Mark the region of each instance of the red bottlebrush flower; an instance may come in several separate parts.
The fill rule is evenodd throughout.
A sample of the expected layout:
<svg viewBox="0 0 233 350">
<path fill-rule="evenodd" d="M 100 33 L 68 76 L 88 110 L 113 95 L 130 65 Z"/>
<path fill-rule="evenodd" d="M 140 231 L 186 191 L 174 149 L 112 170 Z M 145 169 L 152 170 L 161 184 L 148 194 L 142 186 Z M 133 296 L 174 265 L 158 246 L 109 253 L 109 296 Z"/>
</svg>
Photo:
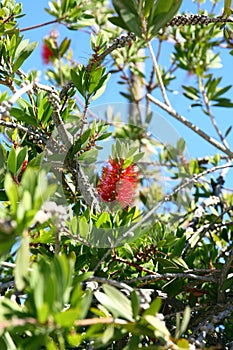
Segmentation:
<svg viewBox="0 0 233 350">
<path fill-rule="evenodd" d="M 44 64 L 48 64 L 50 62 L 50 58 L 53 57 L 53 53 L 47 45 L 46 43 L 43 43 L 42 50 L 42 56 L 43 62 Z"/>
<path fill-rule="evenodd" d="M 26 160 L 24 160 L 22 165 L 21 172 L 22 174 L 26 169 L 28 161 Z"/>
<path fill-rule="evenodd" d="M 97 188 L 99 194 L 102 199 L 106 202 L 113 202 L 115 201 L 119 203 L 121 207 L 125 208 L 126 206 L 134 204 L 133 203 L 136 189 L 138 181 L 138 173 L 134 164 L 132 164 L 125 168 L 123 167 L 124 161 L 123 159 L 109 159 L 107 166 L 104 167 L 102 171 L 102 176 L 99 181 Z"/>
</svg>

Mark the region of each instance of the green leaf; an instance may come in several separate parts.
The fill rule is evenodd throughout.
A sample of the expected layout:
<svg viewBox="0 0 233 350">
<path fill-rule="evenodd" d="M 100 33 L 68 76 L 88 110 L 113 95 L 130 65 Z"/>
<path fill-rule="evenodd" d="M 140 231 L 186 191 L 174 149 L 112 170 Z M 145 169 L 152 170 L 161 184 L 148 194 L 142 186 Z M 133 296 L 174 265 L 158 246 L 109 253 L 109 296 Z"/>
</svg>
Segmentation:
<svg viewBox="0 0 233 350">
<path fill-rule="evenodd" d="M 122 317 L 129 321 L 133 322 L 133 317 L 131 303 L 125 295 L 115 288 L 111 286 L 107 285 L 103 285 L 104 293 L 98 291 L 94 293 L 95 296 L 98 301 L 112 313 L 114 317 Z"/>
<path fill-rule="evenodd" d="M 212 105 L 216 107 L 221 107 L 232 108 L 233 106 L 233 104 L 230 99 L 226 98 L 219 98 L 215 100 L 219 102 L 216 103 Z"/>
<path fill-rule="evenodd" d="M 225 133 L 224 139 L 225 138 L 228 136 L 232 129 L 232 126 L 229 126 Z"/>
<path fill-rule="evenodd" d="M 33 42 L 29 44 L 29 40 L 24 40 L 18 45 L 15 55 L 16 59 L 13 65 L 13 72 L 15 72 L 21 67 L 23 63 L 31 54 L 36 47 L 38 43 L 37 42 Z"/>
<path fill-rule="evenodd" d="M 109 133 L 105 133 L 101 135 L 99 137 L 98 136 L 96 140 L 99 141 L 109 138 L 112 134 L 112 132 L 107 132 Z"/>
<path fill-rule="evenodd" d="M 137 154 L 133 156 L 133 162 L 136 163 L 140 160 L 142 159 L 145 154 L 145 152 L 141 152 L 137 153 Z"/>
<path fill-rule="evenodd" d="M 75 321 L 78 317 L 78 313 L 76 309 L 69 309 L 69 310 L 62 312 L 59 313 L 55 315 L 55 320 L 58 325 L 62 327 L 67 327 L 69 328 L 73 326 Z"/>
<path fill-rule="evenodd" d="M 66 52 L 69 48 L 71 41 L 70 39 L 66 38 L 64 38 L 64 39 L 60 45 L 59 50 L 60 56 L 62 57 Z"/>
<path fill-rule="evenodd" d="M 103 333 L 102 337 L 102 341 L 105 345 L 106 344 L 113 338 L 114 334 L 114 325 L 109 325 Z"/>
<path fill-rule="evenodd" d="M 37 315 L 39 322 L 43 324 L 44 323 L 47 321 L 49 313 L 49 307 L 48 303 L 44 303 L 38 308 L 37 309 Z"/>
<path fill-rule="evenodd" d="M 89 83 L 88 91 L 90 95 L 97 91 L 98 86 L 101 87 L 100 82 L 101 79 L 103 75 L 105 70 L 105 69 L 101 66 L 90 72 Z"/>
<path fill-rule="evenodd" d="M 153 315 L 153 316 L 157 314 L 159 311 L 161 307 L 162 303 L 161 299 L 159 298 L 157 298 L 153 300 L 148 309 L 145 310 L 143 314 L 143 317 L 147 315 Z"/>
<path fill-rule="evenodd" d="M 190 349 L 190 345 L 188 340 L 183 338 L 181 339 L 180 339 L 176 342 L 176 346 L 177 345 L 179 350 L 183 350 L 188 349 L 186 350 Z"/>
<path fill-rule="evenodd" d="M 140 16 L 138 12 L 138 5 L 136 1 L 134 0 L 127 0 L 129 1 L 121 0 L 113 0 L 112 3 L 118 15 L 118 17 L 113 17 L 109 19 L 110 22 L 118 26 L 131 32 L 134 32 L 138 37 L 142 37 L 142 29 L 141 20 Z"/>
<path fill-rule="evenodd" d="M 171 257 L 180 257 L 186 243 L 186 236 L 182 236 L 182 237 L 178 239 L 173 248 L 172 251 Z"/>
<path fill-rule="evenodd" d="M 189 306 L 186 306 L 185 310 L 184 311 L 182 322 L 180 327 L 177 326 L 176 329 L 175 339 L 179 339 L 186 330 L 190 319 L 191 314 L 191 310 Z M 180 317 L 178 313 L 177 316 L 177 322 L 179 326 L 179 320 L 178 318 Z"/>
<path fill-rule="evenodd" d="M 155 336 L 163 338 L 168 339 L 170 335 L 170 333 L 166 326 L 164 322 L 162 321 L 157 317 L 150 315 L 146 315 L 142 317 L 154 328 L 154 330 Z"/>
<path fill-rule="evenodd" d="M 98 218 L 96 222 L 96 227 L 98 228 L 102 227 L 106 227 L 106 226 L 102 226 L 107 223 L 108 223 L 107 228 L 108 226 L 109 228 L 109 223 L 110 225 L 111 221 L 109 213 L 105 212 L 103 212 Z"/>
<path fill-rule="evenodd" d="M 177 147 L 180 152 L 184 152 L 186 147 L 186 144 L 184 139 L 182 138 L 180 138 L 177 142 Z"/>
<path fill-rule="evenodd" d="M 15 147 L 12 147 L 9 153 L 7 164 L 8 170 L 13 174 L 11 175 L 15 175 L 16 174 L 17 166 L 16 152 L 14 148 Z"/>
<path fill-rule="evenodd" d="M 16 184 L 13 180 L 11 175 L 8 173 L 5 178 L 5 189 L 6 193 L 11 205 L 11 212 L 14 216 L 15 215 L 17 210 L 18 204 L 18 199 L 19 201 L 18 194 L 18 188 Z"/>
<path fill-rule="evenodd" d="M 19 291 L 23 290 L 25 286 L 25 279 L 28 274 L 29 264 L 30 260 L 29 245 L 29 239 L 27 235 L 26 234 L 22 237 L 21 241 L 20 246 L 17 252 L 16 259 L 16 266 L 14 270 L 15 281 L 16 287 Z"/>
<path fill-rule="evenodd" d="M 110 17 L 108 20 L 113 24 L 116 26 L 121 28 L 125 30 L 129 30 L 128 26 L 127 25 L 122 19 L 121 17 Z M 233 51 L 232 49 L 232 53 L 233 55 Z"/>
<path fill-rule="evenodd" d="M 27 153 L 27 147 L 24 147 L 24 148 L 20 150 L 17 156 L 17 171 L 20 171 L 21 169 L 21 167 L 26 157 Z"/>
<path fill-rule="evenodd" d="M 89 233 L 89 224 L 87 222 L 85 217 L 81 217 L 79 220 L 79 232 L 81 236 L 81 237 L 86 238 L 88 237 Z"/>
<path fill-rule="evenodd" d="M 183 94 L 188 98 L 192 100 L 195 100 L 196 101 L 200 99 L 199 94 L 199 90 L 192 86 L 183 86 L 185 85 L 182 86 L 185 91 Z"/>
<path fill-rule="evenodd" d="M 98 154 L 98 150 L 96 149 L 91 149 L 87 151 L 82 153 L 78 158 L 79 161 L 84 161 L 85 164 L 89 164 L 93 163 L 96 159 Z"/>
<path fill-rule="evenodd" d="M 83 83 L 87 82 L 87 78 L 85 68 L 83 65 L 80 65 L 77 69 L 77 71 L 76 71 L 73 69 L 71 69 L 71 78 L 75 86 L 78 90 L 80 94 L 81 94 L 84 98 L 86 94 L 86 84 Z"/>
<path fill-rule="evenodd" d="M 138 151 L 138 147 L 133 147 L 127 152 L 126 157 L 126 158 L 130 158 L 132 156 Z"/>
<path fill-rule="evenodd" d="M 73 332 L 71 334 L 67 334 L 67 340 L 70 346 L 71 345 L 73 347 L 77 347 L 81 344 L 83 340 L 83 336 L 79 334 L 77 334 Z"/>
<path fill-rule="evenodd" d="M 92 97 L 92 101 L 93 101 L 100 97 L 104 92 L 106 88 L 107 83 L 110 78 L 111 74 L 109 73 L 105 75 L 101 78 L 101 79 L 98 86 L 96 88 L 94 95 Z"/>
<path fill-rule="evenodd" d="M 231 8 L 231 4 L 232 0 L 224 0 L 224 6 L 223 15 L 224 17 L 228 17 L 231 16 L 232 12 Z"/>
<path fill-rule="evenodd" d="M 133 290 L 130 296 L 131 300 L 131 305 L 134 319 L 137 319 L 138 316 L 140 311 L 140 303 L 139 298 L 135 290 Z"/>
<path fill-rule="evenodd" d="M 143 12 L 144 10 L 144 16 L 147 17 L 148 17 L 150 13 L 152 10 L 153 5 L 155 1 L 153 0 L 145 0 L 144 5 Z"/>
<path fill-rule="evenodd" d="M 152 37 L 156 35 L 160 29 L 166 25 L 173 17 L 177 12 L 182 4 L 182 0 L 168 0 L 166 1 L 162 0 L 159 0 L 155 1 L 148 18 L 148 31 L 149 33 Z"/>
</svg>

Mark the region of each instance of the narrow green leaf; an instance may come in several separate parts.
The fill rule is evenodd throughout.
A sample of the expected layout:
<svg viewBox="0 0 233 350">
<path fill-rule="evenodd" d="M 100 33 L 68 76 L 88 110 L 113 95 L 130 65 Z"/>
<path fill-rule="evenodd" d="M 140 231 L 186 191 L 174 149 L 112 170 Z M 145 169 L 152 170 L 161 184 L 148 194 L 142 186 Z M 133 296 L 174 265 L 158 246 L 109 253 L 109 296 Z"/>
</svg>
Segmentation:
<svg viewBox="0 0 233 350">
<path fill-rule="evenodd" d="M 13 72 L 15 72 L 21 67 L 23 63 L 31 54 L 36 47 L 38 43 L 36 42 L 28 43 L 29 41 L 27 40 L 25 40 L 21 42 L 17 48 L 16 53 L 16 59 L 13 65 Z"/>
<path fill-rule="evenodd" d="M 37 315 L 39 322 L 43 324 L 44 323 L 47 321 L 49 313 L 49 307 L 47 303 L 43 303 L 38 309 L 37 307 Z"/>
<path fill-rule="evenodd" d="M 144 318 L 149 324 L 153 326 L 155 335 L 158 337 L 167 338 L 170 336 L 170 333 L 166 326 L 164 322 L 162 321 L 157 317 L 155 317 L 151 315 L 148 315 L 144 316 Z"/>
<path fill-rule="evenodd" d="M 81 237 L 86 238 L 88 237 L 89 233 L 89 226 L 85 218 L 83 217 L 81 217 L 79 221 L 79 232 L 81 236 Z"/>
<path fill-rule="evenodd" d="M 23 147 L 25 148 L 21 149 L 17 156 L 17 167 L 16 165 L 17 171 L 21 170 L 21 167 L 26 157 L 27 153 L 27 147 Z"/>
<path fill-rule="evenodd" d="M 26 234 L 22 237 L 21 241 L 20 246 L 17 252 L 16 261 L 16 266 L 14 272 L 16 288 L 20 291 L 24 290 L 25 284 L 25 279 L 28 274 L 29 264 L 30 259 L 29 246 L 29 239 L 27 235 Z"/>
<path fill-rule="evenodd" d="M 104 306 L 112 313 L 114 317 L 122 317 L 130 321 L 133 321 L 133 317 L 132 312 L 131 303 L 126 296 L 115 288 L 111 286 L 107 285 L 103 285 L 104 293 L 98 291 L 94 293 L 95 296 L 100 303 Z"/>
<path fill-rule="evenodd" d="M 15 215 L 17 210 L 18 204 L 18 188 L 16 184 L 13 180 L 11 175 L 8 173 L 5 178 L 5 189 L 6 193 L 11 205 L 11 212 L 14 216 Z"/>
<path fill-rule="evenodd" d="M 161 307 L 162 303 L 161 299 L 159 298 L 157 298 L 153 300 L 149 307 L 143 314 L 143 316 L 148 315 L 156 315 L 159 311 Z"/>
<path fill-rule="evenodd" d="M 191 311 L 190 307 L 188 306 L 186 306 L 186 307 L 183 314 L 183 318 L 180 326 L 177 326 L 175 337 L 175 339 L 179 339 L 186 330 L 189 322 L 190 321 Z M 179 319 L 179 315 L 178 313 L 178 317 Z M 179 325 L 179 321 L 178 319 L 178 323 Z"/>
<path fill-rule="evenodd" d="M 144 7 L 143 12 L 144 10 L 144 16 L 147 17 L 148 17 L 151 11 L 152 11 L 152 7 L 155 1 L 153 0 L 145 0 Z"/>
<path fill-rule="evenodd" d="M 140 310 L 140 303 L 139 298 L 135 290 L 133 291 L 132 292 L 130 296 L 131 298 L 131 305 L 134 319 L 136 320 L 139 314 Z"/>
<path fill-rule="evenodd" d="M 177 142 L 177 147 L 179 151 L 184 152 L 186 147 L 186 144 L 184 139 L 182 138 L 180 138 Z"/>
<path fill-rule="evenodd" d="M 59 49 L 60 55 L 61 57 L 66 53 L 69 48 L 71 41 L 70 39 L 66 38 L 64 38 L 64 39 L 60 45 Z"/>
<path fill-rule="evenodd" d="M 182 0 L 166 0 L 168 1 L 161 0 L 157 0 L 154 4 L 153 8 L 151 9 L 151 13 L 149 17 L 148 18 L 148 32 L 152 34 L 152 37 L 156 35 L 158 31 L 168 23 L 178 11 L 182 3 Z"/>
<path fill-rule="evenodd" d="M 83 70 L 85 69 L 83 65 L 81 68 L 80 66 L 77 72 L 73 69 L 71 69 L 71 78 L 75 86 L 78 90 L 80 94 L 84 97 L 85 97 L 86 92 L 84 87 L 83 84 L 83 78 L 84 72 Z"/>
<path fill-rule="evenodd" d="M 95 161 L 98 154 L 98 153 L 97 149 L 91 149 L 87 151 L 82 153 L 78 158 L 79 161 L 83 161 L 86 163 L 84 164 L 89 164 L 94 162 Z"/>
<path fill-rule="evenodd" d="M 107 83 L 110 78 L 111 74 L 109 73 L 105 75 L 104 75 L 101 80 L 95 91 L 94 95 L 92 97 L 92 101 L 95 100 L 101 96 L 104 92 L 106 88 Z"/>
<path fill-rule="evenodd" d="M 7 164 L 8 170 L 13 174 L 11 175 L 15 175 L 17 169 L 17 165 L 16 152 L 14 148 L 15 147 L 12 147 L 9 153 L 8 160 L 7 159 Z"/>
<path fill-rule="evenodd" d="M 225 138 L 228 136 L 232 129 L 232 126 L 229 126 L 225 133 L 225 137 L 224 135 Z"/>
<path fill-rule="evenodd" d="M 113 338 L 114 334 L 114 325 L 109 325 L 103 333 L 102 337 L 102 341 L 105 345 L 106 344 Z"/>
<path fill-rule="evenodd" d="M 231 16 L 232 12 L 231 8 L 231 4 L 232 0 L 224 0 L 224 5 L 223 16 L 227 17 Z"/>
</svg>

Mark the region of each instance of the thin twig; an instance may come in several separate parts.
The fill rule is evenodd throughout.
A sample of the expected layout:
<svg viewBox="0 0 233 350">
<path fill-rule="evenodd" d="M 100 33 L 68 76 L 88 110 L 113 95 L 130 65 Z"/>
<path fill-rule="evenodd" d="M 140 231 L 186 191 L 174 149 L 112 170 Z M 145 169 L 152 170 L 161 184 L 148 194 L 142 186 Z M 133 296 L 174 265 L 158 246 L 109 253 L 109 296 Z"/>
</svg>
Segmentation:
<svg viewBox="0 0 233 350">
<path fill-rule="evenodd" d="M 218 279 L 214 276 L 210 275 L 206 276 L 197 275 L 193 273 L 188 273 L 185 272 L 181 273 L 166 273 L 162 274 L 158 273 L 153 274 L 144 276 L 140 276 L 140 277 L 128 280 L 125 280 L 122 282 L 127 283 L 132 283 L 144 281 L 151 281 L 164 280 L 178 278 L 184 278 L 193 279 L 205 282 L 212 282 L 217 283 L 218 281 Z"/>
<path fill-rule="evenodd" d="M 153 49 L 150 41 L 148 41 L 147 45 L 149 49 L 152 59 L 153 63 L 157 78 L 161 91 L 165 103 L 170 109 L 171 107 L 171 105 L 167 95 L 165 87 L 161 76 L 159 68 L 156 57 L 155 57 Z"/>
<path fill-rule="evenodd" d="M 93 276 L 89 278 L 88 281 L 93 282 L 95 282 L 103 284 L 107 284 L 120 289 L 125 289 L 131 293 L 134 289 L 127 284 L 123 282 L 121 282 L 114 280 L 109 279 L 95 276 Z"/>
<path fill-rule="evenodd" d="M 64 16 L 59 19 L 57 19 L 50 21 L 42 23 L 32 26 L 20 29 L 19 31 L 22 32 L 28 31 L 34 29 L 40 28 L 44 26 L 51 25 L 49 24 L 61 23 L 61 24 L 63 23 L 59 21 L 66 19 L 65 18 L 68 16 Z"/>
<path fill-rule="evenodd" d="M 206 111 L 210 118 L 212 124 L 214 128 L 220 139 L 225 147 L 225 148 L 229 150 L 229 146 L 226 140 L 223 136 L 221 132 L 211 111 L 208 97 L 205 90 L 203 82 L 201 78 L 198 79 L 199 84 L 199 88 L 203 98 L 203 101 L 206 107 Z"/>
</svg>

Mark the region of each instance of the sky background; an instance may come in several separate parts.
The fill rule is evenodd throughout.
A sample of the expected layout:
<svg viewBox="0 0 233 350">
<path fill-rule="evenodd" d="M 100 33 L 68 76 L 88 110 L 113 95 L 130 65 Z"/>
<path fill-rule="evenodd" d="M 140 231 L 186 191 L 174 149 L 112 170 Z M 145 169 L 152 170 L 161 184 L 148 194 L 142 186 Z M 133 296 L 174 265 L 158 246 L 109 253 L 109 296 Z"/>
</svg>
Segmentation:
<svg viewBox="0 0 233 350">
<path fill-rule="evenodd" d="M 50 25 L 23 32 L 24 37 L 38 42 L 38 46 L 31 56 L 25 63 L 23 67 L 26 72 L 35 69 L 41 71 L 41 81 L 45 83 L 45 72 L 48 67 L 44 65 L 42 61 L 41 52 L 43 37 L 48 36 L 52 29 L 56 29 L 60 35 L 59 40 L 62 41 L 67 35 L 71 40 L 71 46 L 76 60 L 86 64 L 89 58 L 91 52 L 89 42 L 89 36 L 83 32 L 72 31 L 68 30 L 62 25 Z M 182 95 L 182 85 L 193 85 L 193 78 L 188 75 L 186 71 L 180 74 L 172 87 L 180 85 L 180 89 L 174 94 L 168 95 L 173 106 L 177 111 L 210 135 L 218 139 L 212 126 L 208 118 L 197 108 L 191 110 L 189 106 L 193 102 L 189 100 L 179 99 Z M 190 157 L 198 157 L 215 154 L 217 150 L 186 127 L 161 110 L 154 106 L 152 109 L 160 114 L 167 122 L 172 124 L 177 133 L 186 140 L 188 151 Z M 19 20 L 19 24 L 20 28 L 28 27 L 45 22 L 55 19 L 47 13 L 43 8 L 48 7 L 48 0 L 42 0 L 33 1 L 27 0 L 22 0 L 24 17 Z M 108 103 L 124 103 L 125 99 L 118 93 L 121 86 L 117 84 L 118 79 L 117 75 L 112 75 L 108 83 L 106 91 L 100 98 L 95 101 L 93 105 Z M 232 81 L 232 63 L 233 59 L 228 50 L 223 50 L 221 55 L 223 67 L 212 72 L 218 76 L 223 76 L 221 86 L 231 85 Z M 222 108 L 215 108 L 213 111 L 220 128 L 223 134 L 232 123 L 233 120 L 232 109 Z M 197 5 L 190 0 L 184 0 L 180 12 L 191 13 L 197 13 Z M 170 66 L 169 43 L 165 50 L 162 51 L 159 63 L 168 67 Z M 222 13 L 224 1 L 220 0 L 215 11 L 218 16 Z M 210 9 L 212 6 L 211 0 L 207 0 L 201 9 Z M 233 149 L 233 137 L 230 133 L 227 140 Z M 226 97 L 232 98 L 232 89 L 227 93 Z M 156 48 L 156 39 L 153 42 Z"/>
</svg>

